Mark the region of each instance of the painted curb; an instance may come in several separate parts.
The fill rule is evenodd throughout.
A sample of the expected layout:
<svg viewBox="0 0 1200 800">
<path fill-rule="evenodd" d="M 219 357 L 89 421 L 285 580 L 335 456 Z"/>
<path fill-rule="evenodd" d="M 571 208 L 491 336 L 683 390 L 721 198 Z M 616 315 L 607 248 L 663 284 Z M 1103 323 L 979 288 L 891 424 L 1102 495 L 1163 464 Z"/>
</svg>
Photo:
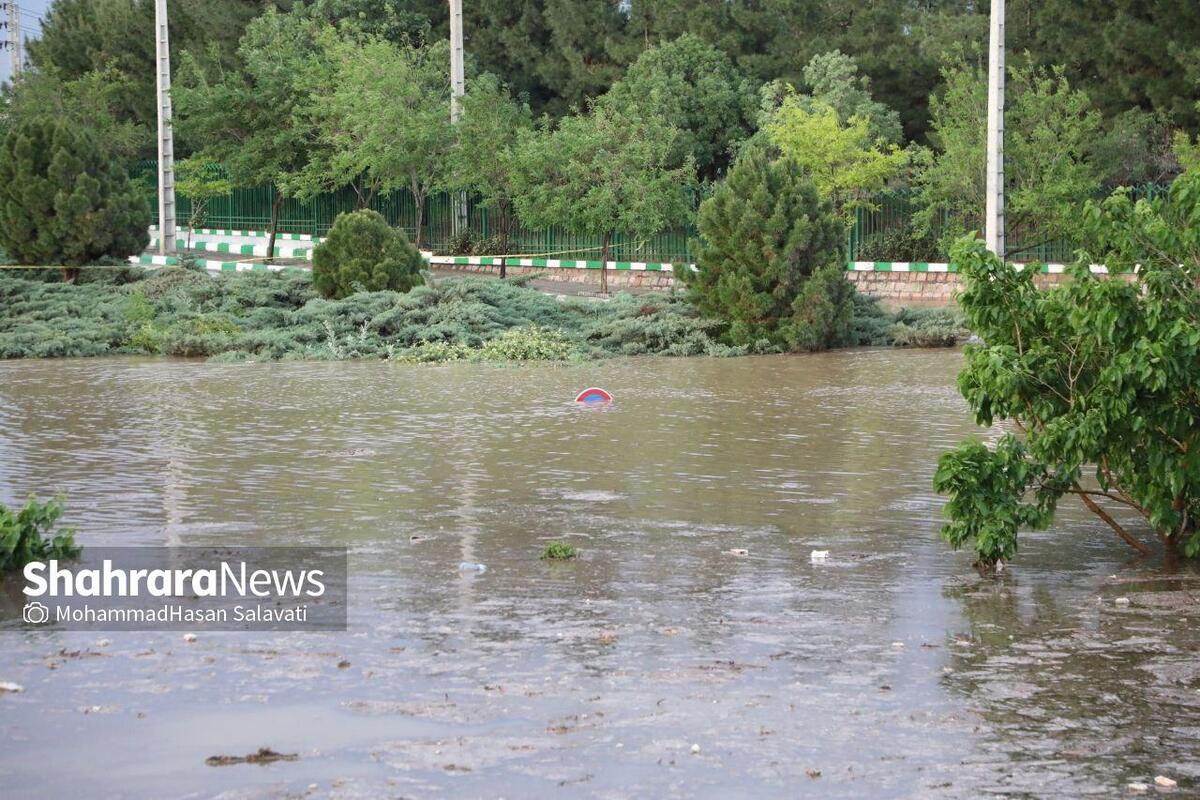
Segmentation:
<svg viewBox="0 0 1200 800">
<path fill-rule="evenodd" d="M 193 230 L 193 235 L 223 236 L 233 236 L 251 238 L 269 238 L 270 234 L 268 231 L 249 231 L 201 228 Z M 317 237 L 311 234 L 299 233 L 278 232 L 276 236 L 277 240 L 300 241 L 319 243 L 324 241 L 324 237 Z M 152 233 L 157 233 L 158 225 L 151 225 L 148 230 Z M 187 227 L 181 227 L 177 229 L 177 234 L 181 231 L 186 233 Z"/>
<path fill-rule="evenodd" d="M 850 262 L 847 267 L 847 271 L 856 272 L 905 272 L 954 273 L 958 271 L 956 265 L 947 263 L 935 262 Z M 1037 264 L 1033 265 L 1019 264 L 1013 264 L 1018 270 L 1022 270 L 1028 266 L 1035 266 L 1042 274 L 1063 274 L 1066 270 L 1066 264 Z M 1108 274 L 1108 269 L 1105 265 L 1092 264 L 1089 269 L 1095 274 Z"/>
</svg>

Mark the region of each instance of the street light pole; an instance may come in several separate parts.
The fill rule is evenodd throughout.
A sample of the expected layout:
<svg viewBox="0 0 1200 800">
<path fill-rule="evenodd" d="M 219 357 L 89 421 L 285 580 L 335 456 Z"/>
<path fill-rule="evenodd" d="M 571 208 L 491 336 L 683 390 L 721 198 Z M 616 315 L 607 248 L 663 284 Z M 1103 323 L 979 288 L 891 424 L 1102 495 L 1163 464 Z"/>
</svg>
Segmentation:
<svg viewBox="0 0 1200 800">
<path fill-rule="evenodd" d="M 22 46 L 20 27 L 20 12 L 17 0 L 8 0 L 4 5 L 7 10 L 7 46 L 10 52 L 11 64 L 10 81 L 15 81 L 22 68 Z"/>
<path fill-rule="evenodd" d="M 159 217 L 159 253 L 165 255 L 174 252 L 176 231 L 174 158 L 173 149 L 173 137 L 171 124 L 172 110 L 170 96 L 170 51 L 169 46 L 167 4 L 166 0 L 156 0 L 155 7 L 157 91 Z"/>
<path fill-rule="evenodd" d="M 457 123 L 461 114 L 461 99 L 465 92 L 462 0 L 449 0 L 450 10 L 450 53 L 451 103 L 450 117 L 452 123 Z M 466 192 L 459 192 L 452 197 L 452 228 L 455 235 L 467 229 Z"/>
<path fill-rule="evenodd" d="M 1001 258 L 1005 256 L 1004 175 L 1005 24 L 1005 0 L 991 0 L 988 89 L 985 239 L 987 248 Z"/>
</svg>

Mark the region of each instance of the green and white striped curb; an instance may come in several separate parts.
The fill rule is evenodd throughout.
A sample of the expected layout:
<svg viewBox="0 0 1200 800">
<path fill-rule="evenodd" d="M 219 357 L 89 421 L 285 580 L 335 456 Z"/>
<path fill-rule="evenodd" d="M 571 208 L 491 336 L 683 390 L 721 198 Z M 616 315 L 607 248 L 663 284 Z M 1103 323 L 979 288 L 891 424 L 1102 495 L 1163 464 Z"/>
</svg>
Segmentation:
<svg viewBox="0 0 1200 800">
<path fill-rule="evenodd" d="M 193 235 L 224 236 L 232 236 L 250 238 L 269 238 L 271 232 L 265 231 L 249 231 L 203 228 L 192 230 Z M 324 237 L 317 237 L 311 234 L 301 233 L 277 232 L 276 240 L 303 241 L 317 243 L 324 241 Z M 149 229 L 151 233 L 155 233 L 159 230 L 157 225 L 151 225 Z M 186 233 L 187 228 L 179 228 L 177 232 L 181 230 Z"/>
<path fill-rule="evenodd" d="M 242 255 L 261 256 L 266 256 L 267 245 L 263 245 L 197 240 L 193 240 L 189 246 L 186 240 L 177 238 L 174 243 L 177 249 L 186 249 Z M 312 260 L 313 247 L 282 247 L 277 245 L 274 249 L 274 257 Z M 160 242 L 157 238 L 152 238 L 149 245 L 151 249 L 158 247 Z"/>
<path fill-rule="evenodd" d="M 603 262 L 596 260 L 579 260 L 536 258 L 474 256 L 433 256 L 430 262 L 434 265 L 454 265 L 499 266 L 503 264 L 509 266 L 561 269 L 601 269 Z M 672 272 L 689 265 L 654 262 L 607 261 L 609 270 L 624 271 Z"/>
<path fill-rule="evenodd" d="M 310 268 L 285 265 L 267 264 L 256 262 L 226 262 L 214 260 L 197 260 L 196 263 L 208 271 L 225 272 L 245 271 L 294 272 L 308 272 Z M 177 266 L 181 265 L 181 258 L 174 256 L 168 256 L 144 254 L 140 256 L 130 256 L 129 263 L 150 267 Z"/>
<path fill-rule="evenodd" d="M 847 271 L 858 272 L 900 272 L 923 273 L 954 273 L 958 271 L 956 265 L 952 264 L 936 262 L 850 262 L 847 267 Z M 1046 274 L 1061 274 L 1065 272 L 1067 266 L 1063 264 L 1037 264 L 1039 272 Z M 1108 269 L 1105 265 L 1092 264 L 1089 269 L 1095 274 L 1108 274 Z M 1020 264 L 1013 264 L 1020 271 L 1031 265 Z"/>
</svg>

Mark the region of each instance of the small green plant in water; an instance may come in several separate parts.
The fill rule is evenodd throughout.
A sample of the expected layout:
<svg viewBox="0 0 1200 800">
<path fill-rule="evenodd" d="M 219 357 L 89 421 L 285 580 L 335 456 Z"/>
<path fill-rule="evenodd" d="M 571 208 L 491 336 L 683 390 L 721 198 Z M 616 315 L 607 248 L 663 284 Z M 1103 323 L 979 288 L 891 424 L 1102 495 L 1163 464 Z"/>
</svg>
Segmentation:
<svg viewBox="0 0 1200 800">
<path fill-rule="evenodd" d="M 30 561 L 52 559 L 69 559 L 78 556 L 80 549 L 74 542 L 74 530 L 69 528 L 53 529 L 64 510 L 62 498 L 57 496 L 43 504 L 31 496 L 20 512 L 14 512 L 0 503 L 0 573 L 21 569 Z"/>
<path fill-rule="evenodd" d="M 540 558 L 544 560 L 564 560 L 575 558 L 578 554 L 576 547 L 568 542 L 558 541 L 553 541 L 546 544 Z"/>
</svg>

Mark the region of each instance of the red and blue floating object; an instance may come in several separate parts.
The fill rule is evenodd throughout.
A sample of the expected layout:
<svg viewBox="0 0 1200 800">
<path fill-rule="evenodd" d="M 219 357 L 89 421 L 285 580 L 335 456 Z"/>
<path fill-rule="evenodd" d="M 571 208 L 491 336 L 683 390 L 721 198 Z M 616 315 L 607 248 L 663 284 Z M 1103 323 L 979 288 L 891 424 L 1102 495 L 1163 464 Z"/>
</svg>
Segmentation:
<svg viewBox="0 0 1200 800">
<path fill-rule="evenodd" d="M 610 393 L 603 389 L 598 387 L 590 387 L 580 392 L 575 399 L 576 403 L 586 404 L 590 405 L 597 404 L 610 403 L 613 399 Z"/>
</svg>

